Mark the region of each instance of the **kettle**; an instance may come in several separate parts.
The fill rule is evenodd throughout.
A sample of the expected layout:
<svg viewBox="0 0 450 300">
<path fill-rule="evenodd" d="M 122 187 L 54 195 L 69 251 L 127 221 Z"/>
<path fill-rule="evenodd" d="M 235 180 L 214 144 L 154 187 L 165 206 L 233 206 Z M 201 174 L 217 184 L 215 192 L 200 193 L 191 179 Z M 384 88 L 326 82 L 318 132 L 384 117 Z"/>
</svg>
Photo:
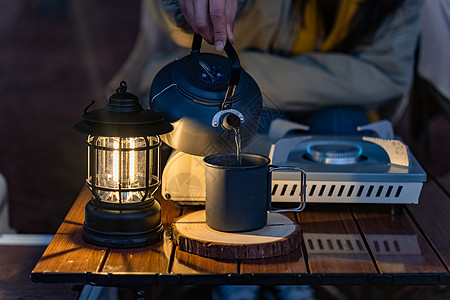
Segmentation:
<svg viewBox="0 0 450 300">
<path fill-rule="evenodd" d="M 150 109 L 164 115 L 174 128 L 172 132 L 161 136 L 162 140 L 173 148 L 192 155 L 203 156 L 219 153 L 236 152 L 236 139 L 237 131 L 240 136 L 242 149 L 249 144 L 256 133 L 262 106 L 262 98 L 260 89 L 252 77 L 241 68 L 238 56 L 231 44 L 227 42 L 224 48 L 227 57 L 213 53 L 200 52 L 202 36 L 195 34 L 193 40 L 191 53 L 183 58 L 175 60 L 162 68 L 155 77 L 150 88 Z"/>
</svg>

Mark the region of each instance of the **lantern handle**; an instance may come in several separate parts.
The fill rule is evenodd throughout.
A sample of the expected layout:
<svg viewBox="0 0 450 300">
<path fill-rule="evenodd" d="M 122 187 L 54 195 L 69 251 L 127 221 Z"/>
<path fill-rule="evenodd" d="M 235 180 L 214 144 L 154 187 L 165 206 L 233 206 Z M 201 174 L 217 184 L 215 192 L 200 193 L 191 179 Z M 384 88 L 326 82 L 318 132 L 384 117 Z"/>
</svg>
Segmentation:
<svg viewBox="0 0 450 300">
<path fill-rule="evenodd" d="M 84 112 L 84 114 L 86 114 L 88 109 L 95 103 L 95 100 L 92 100 L 92 101 L 89 105 L 85 107 Z"/>
<path fill-rule="evenodd" d="M 116 89 L 116 93 L 121 93 L 126 92 L 127 88 L 127 84 L 126 82 L 122 80 L 119 85 L 120 86 Z"/>
</svg>

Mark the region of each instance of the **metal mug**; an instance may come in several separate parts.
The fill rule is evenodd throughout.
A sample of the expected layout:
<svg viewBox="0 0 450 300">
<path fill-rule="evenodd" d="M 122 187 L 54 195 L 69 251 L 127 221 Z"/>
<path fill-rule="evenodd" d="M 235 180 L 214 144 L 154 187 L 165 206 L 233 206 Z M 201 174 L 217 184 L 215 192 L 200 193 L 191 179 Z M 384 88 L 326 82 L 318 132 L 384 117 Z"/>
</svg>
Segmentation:
<svg viewBox="0 0 450 300">
<path fill-rule="evenodd" d="M 205 167 L 206 193 L 205 207 L 206 213 L 206 222 L 208 226 L 219 231 L 234 232 L 250 231 L 259 229 L 265 226 L 267 222 L 267 211 L 272 212 L 298 212 L 304 209 L 306 189 L 305 190 L 306 174 L 302 169 L 297 167 L 283 167 L 271 166 L 269 158 L 262 155 L 246 153 L 241 153 L 241 162 L 239 164 L 235 153 L 225 153 L 223 154 L 214 154 L 204 158 Z M 295 170 L 301 172 L 300 181 L 300 203 L 298 207 L 291 209 L 276 209 L 272 208 L 271 190 L 272 186 L 272 172 L 277 170 Z"/>
</svg>

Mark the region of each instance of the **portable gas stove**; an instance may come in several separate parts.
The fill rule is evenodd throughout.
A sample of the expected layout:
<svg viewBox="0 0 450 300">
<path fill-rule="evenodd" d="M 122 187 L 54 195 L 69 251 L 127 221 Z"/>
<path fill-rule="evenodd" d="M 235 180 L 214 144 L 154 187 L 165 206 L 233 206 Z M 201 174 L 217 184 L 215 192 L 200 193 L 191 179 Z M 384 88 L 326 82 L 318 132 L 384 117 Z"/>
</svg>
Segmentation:
<svg viewBox="0 0 450 300">
<path fill-rule="evenodd" d="M 422 168 L 403 142 L 391 134 L 387 134 L 388 138 L 380 138 L 368 136 L 335 136 L 299 135 L 289 138 L 275 139 L 261 136 L 245 151 L 268 155 L 271 159 L 273 165 L 282 166 L 298 166 L 306 171 L 306 203 L 364 203 L 417 204 L 423 183 L 426 179 L 426 174 Z M 185 204 L 203 204 L 205 198 L 204 173 L 203 157 L 189 155 L 178 151 L 174 151 L 168 161 L 163 173 L 162 184 L 162 194 L 165 198 Z M 287 171 L 272 172 L 272 196 L 274 202 L 289 203 L 298 202 L 300 191 L 297 172 Z"/>
<path fill-rule="evenodd" d="M 417 161 L 408 150 L 407 146 L 398 139 L 385 139 L 370 137 L 346 136 L 302 136 L 278 140 L 271 148 L 271 157 L 273 165 L 281 165 L 298 166 L 305 170 L 307 175 L 306 202 L 342 203 L 373 203 L 412 204 L 417 203 L 423 183 L 426 179 L 426 174 Z M 272 196 L 276 202 L 298 202 L 297 173 L 288 171 L 286 172 L 273 172 Z"/>
</svg>

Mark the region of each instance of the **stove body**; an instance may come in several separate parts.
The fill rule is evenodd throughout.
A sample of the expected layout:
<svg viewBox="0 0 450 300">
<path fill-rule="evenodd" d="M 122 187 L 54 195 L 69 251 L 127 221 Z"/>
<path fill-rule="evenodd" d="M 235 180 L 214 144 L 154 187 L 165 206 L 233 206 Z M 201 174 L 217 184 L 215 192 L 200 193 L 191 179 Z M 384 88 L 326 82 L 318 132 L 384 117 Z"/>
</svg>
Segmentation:
<svg viewBox="0 0 450 300">
<path fill-rule="evenodd" d="M 277 165 L 299 166 L 307 173 L 306 201 L 322 203 L 377 203 L 400 204 L 417 204 L 423 183 L 426 179 L 426 174 L 422 168 L 403 142 L 398 139 L 383 139 L 368 137 L 303 136 L 294 138 L 280 140 L 273 145 L 271 151 L 272 164 Z M 273 177 L 272 194 L 276 202 L 298 202 L 297 174 L 293 172 L 274 172 Z M 277 147 L 283 148 L 277 151 Z"/>
<path fill-rule="evenodd" d="M 271 158 L 273 166 L 293 166 L 302 168 L 306 173 L 306 203 L 358 203 L 417 204 L 423 183 L 426 179 L 426 174 L 405 144 L 398 138 L 393 137 L 384 139 L 368 136 L 340 136 L 299 135 L 288 138 L 275 139 L 268 136 L 259 136 L 256 140 L 245 152 L 267 155 Z M 179 151 L 174 151 L 168 161 L 163 173 L 162 184 L 162 194 L 164 198 L 184 204 L 204 204 L 205 196 L 205 175 L 203 157 L 190 155 Z M 272 172 L 272 196 L 274 202 L 286 203 L 299 202 L 300 197 L 299 178 L 298 172 L 286 171 Z"/>
</svg>

